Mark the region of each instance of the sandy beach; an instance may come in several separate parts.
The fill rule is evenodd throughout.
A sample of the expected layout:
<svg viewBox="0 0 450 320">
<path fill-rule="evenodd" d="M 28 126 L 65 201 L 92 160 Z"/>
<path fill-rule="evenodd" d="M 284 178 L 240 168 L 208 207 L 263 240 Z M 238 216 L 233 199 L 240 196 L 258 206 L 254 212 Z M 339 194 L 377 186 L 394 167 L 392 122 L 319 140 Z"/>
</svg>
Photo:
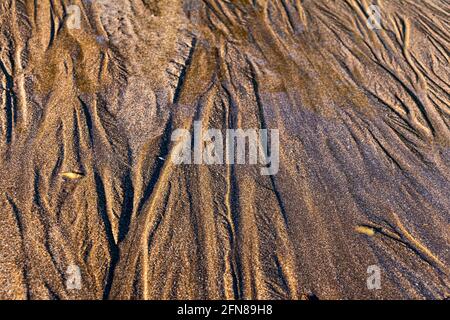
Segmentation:
<svg viewBox="0 0 450 320">
<path fill-rule="evenodd" d="M 139 299 L 268 299 L 306 300 L 311 299 L 449 299 L 450 291 L 450 0 L 97 0 L 0 0 L 0 299 Z M 230 133 L 236 134 L 249 129 L 247 154 L 241 160 L 229 161 Z M 266 134 L 271 158 L 261 153 Z M 184 151 L 184 159 L 174 161 Z"/>
</svg>

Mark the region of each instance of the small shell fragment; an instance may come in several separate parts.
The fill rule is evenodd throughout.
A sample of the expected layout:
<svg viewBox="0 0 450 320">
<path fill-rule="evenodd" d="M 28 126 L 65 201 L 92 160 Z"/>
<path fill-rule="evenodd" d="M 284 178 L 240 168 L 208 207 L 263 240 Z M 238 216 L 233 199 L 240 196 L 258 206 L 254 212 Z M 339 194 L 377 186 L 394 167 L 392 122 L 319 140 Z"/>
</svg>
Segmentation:
<svg viewBox="0 0 450 320">
<path fill-rule="evenodd" d="M 62 175 L 62 177 L 67 179 L 74 180 L 81 179 L 83 176 L 83 174 L 78 172 L 63 172 Z"/>
<path fill-rule="evenodd" d="M 374 228 L 369 227 L 365 226 L 357 226 L 355 229 L 355 231 L 361 234 L 364 234 L 371 237 L 375 235 L 376 232 Z"/>
</svg>

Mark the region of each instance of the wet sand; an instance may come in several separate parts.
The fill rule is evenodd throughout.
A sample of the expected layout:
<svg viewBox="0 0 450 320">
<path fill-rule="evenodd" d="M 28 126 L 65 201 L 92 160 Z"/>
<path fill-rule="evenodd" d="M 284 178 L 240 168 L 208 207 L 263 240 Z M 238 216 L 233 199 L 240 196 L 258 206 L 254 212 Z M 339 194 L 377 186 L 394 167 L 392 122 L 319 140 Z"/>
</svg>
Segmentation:
<svg viewBox="0 0 450 320">
<path fill-rule="evenodd" d="M 442 299 L 450 296 L 450 135 L 449 0 L 411 0 L 373 1 L 381 10 L 381 29 L 369 29 L 367 8 L 373 2 L 362 0 L 233 0 L 72 0 L 0 0 L 0 299 L 311 299 Z M 178 128 L 192 130 L 194 121 L 201 121 L 205 128 L 279 129 L 280 135 L 280 167 L 277 175 L 261 176 L 259 165 L 177 165 L 169 160 L 175 145 L 170 136 Z M 368 266 L 378 266 L 381 273 L 381 290 L 367 289 Z M 68 267 L 77 265 L 82 279 L 80 289 L 67 288 Z M 70 4 L 80 9 L 80 28 L 75 26 Z"/>
</svg>

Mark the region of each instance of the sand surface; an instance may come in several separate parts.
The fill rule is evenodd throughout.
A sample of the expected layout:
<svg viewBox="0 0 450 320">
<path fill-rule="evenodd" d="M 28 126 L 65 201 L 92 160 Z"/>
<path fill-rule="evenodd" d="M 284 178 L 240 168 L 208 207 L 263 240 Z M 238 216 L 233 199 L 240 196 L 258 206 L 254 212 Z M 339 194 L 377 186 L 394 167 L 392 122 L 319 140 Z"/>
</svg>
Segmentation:
<svg viewBox="0 0 450 320">
<path fill-rule="evenodd" d="M 450 1 L 446 0 L 252 0 L 0 0 L 0 299 L 346 299 L 442 299 L 450 296 L 450 66 Z M 176 165 L 168 160 L 174 146 L 170 135 L 178 128 L 191 129 L 195 120 L 210 128 L 268 128 L 280 131 L 280 167 L 277 175 L 262 176 L 257 165 Z M 369 290 L 366 281 L 371 264 L 381 269 L 381 290 Z M 379 5 L 382 29 L 368 28 L 368 5 Z M 76 265 L 81 273 L 81 288 L 73 290 L 67 286 L 67 270 Z M 71 4 L 80 8 L 80 28 L 73 28 L 73 14 L 67 11 Z"/>
</svg>

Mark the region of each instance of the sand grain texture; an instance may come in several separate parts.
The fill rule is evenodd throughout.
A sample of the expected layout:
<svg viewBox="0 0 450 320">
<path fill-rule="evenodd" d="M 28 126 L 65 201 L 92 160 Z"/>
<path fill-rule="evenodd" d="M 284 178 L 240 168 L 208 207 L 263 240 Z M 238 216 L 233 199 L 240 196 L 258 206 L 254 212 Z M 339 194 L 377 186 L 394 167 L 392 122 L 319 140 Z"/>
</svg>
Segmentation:
<svg viewBox="0 0 450 320">
<path fill-rule="evenodd" d="M 313 295 L 321 299 L 442 299 L 450 295 L 450 169 L 450 47 L 449 0 L 373 0 L 382 12 L 382 30 L 368 29 L 366 8 L 373 3 L 363 0 L 235 0 L 71 0 L 0 0 L 0 299 L 297 299 Z M 261 176 L 258 165 L 175 165 L 168 159 L 174 145 L 170 140 L 173 129 L 191 129 L 195 120 L 210 128 L 267 128 L 280 130 L 280 172 L 273 176 Z M 65 273 L 70 265 L 79 265 L 82 277 L 82 290 L 67 290 Z M 367 290 L 367 267 L 377 264 L 382 271 L 382 290 Z M 68 28 L 68 6 L 80 6 L 81 29 Z"/>
</svg>

